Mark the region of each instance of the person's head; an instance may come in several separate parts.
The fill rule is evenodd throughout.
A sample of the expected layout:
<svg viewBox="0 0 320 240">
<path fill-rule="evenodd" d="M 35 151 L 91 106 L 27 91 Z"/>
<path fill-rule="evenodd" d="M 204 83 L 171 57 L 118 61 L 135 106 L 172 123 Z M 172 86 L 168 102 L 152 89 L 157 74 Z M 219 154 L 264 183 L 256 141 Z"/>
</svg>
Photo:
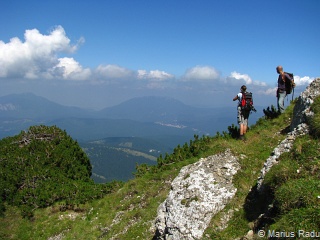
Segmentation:
<svg viewBox="0 0 320 240">
<path fill-rule="evenodd" d="M 279 65 L 280 66 L 277 66 L 276 70 L 278 74 L 281 74 L 283 71 L 283 67 Z"/>
<path fill-rule="evenodd" d="M 243 92 L 246 92 L 247 87 L 244 85 L 242 85 L 240 90 Z"/>
</svg>

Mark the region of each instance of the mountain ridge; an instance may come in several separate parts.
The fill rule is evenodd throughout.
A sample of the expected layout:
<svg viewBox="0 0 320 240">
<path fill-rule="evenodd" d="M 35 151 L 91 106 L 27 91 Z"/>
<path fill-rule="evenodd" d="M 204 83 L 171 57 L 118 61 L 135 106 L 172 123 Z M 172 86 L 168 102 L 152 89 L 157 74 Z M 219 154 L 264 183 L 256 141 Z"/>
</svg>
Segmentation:
<svg viewBox="0 0 320 240">
<path fill-rule="evenodd" d="M 213 134 L 223 130 L 235 120 L 236 113 L 235 108 L 226 107 L 224 108 L 202 108 L 189 106 L 173 98 L 151 96 L 147 97 L 134 98 L 112 107 L 105 108 L 101 110 L 89 110 L 76 107 L 70 107 L 55 103 L 45 98 L 29 93 L 23 94 L 12 94 L 0 97 L 0 138 L 16 134 L 32 125 L 39 123 L 52 124 L 62 124 L 67 125 L 71 118 L 75 120 L 74 128 L 80 118 L 84 123 L 90 119 L 107 119 L 126 120 L 144 123 L 153 123 L 171 128 L 176 127 L 182 127 L 186 130 L 192 129 L 197 134 Z M 254 123 L 260 116 L 259 114 L 253 114 L 250 119 Z M 78 136 L 71 133 L 72 137 L 77 138 Z M 79 131 L 83 125 L 78 126 Z M 85 135 L 90 136 L 89 131 Z M 89 138 L 91 141 L 95 136 Z M 14 121 L 18 121 L 17 125 Z"/>
<path fill-rule="evenodd" d="M 121 103 L 115 106 L 106 108 L 98 112 L 103 115 L 102 116 L 121 119 L 131 119 L 139 121 L 150 121 L 152 122 L 167 119 L 171 121 L 176 119 L 182 113 L 194 111 L 196 108 L 187 105 L 173 98 L 166 97 L 150 96 L 144 97 L 137 97 Z"/>
<path fill-rule="evenodd" d="M 42 119 L 53 119 L 60 118 L 68 116 L 72 116 L 83 117 L 90 115 L 91 111 L 79 108 L 80 107 L 71 107 L 62 105 L 51 101 L 43 97 L 36 95 L 32 93 L 23 93 L 19 94 L 11 94 L 4 96 L 0 97 L 0 112 L 2 113 L 0 118 L 19 118 Z"/>
</svg>

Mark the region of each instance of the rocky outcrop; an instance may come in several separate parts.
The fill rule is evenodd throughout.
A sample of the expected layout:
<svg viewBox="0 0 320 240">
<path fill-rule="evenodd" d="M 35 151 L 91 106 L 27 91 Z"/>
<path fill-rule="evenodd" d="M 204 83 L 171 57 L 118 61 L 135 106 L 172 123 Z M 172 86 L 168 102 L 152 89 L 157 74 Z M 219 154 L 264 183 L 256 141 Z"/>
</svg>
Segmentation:
<svg viewBox="0 0 320 240">
<path fill-rule="evenodd" d="M 231 154 L 231 150 L 227 150 L 226 152 L 204 158 L 193 164 L 183 167 L 178 175 L 171 184 L 171 190 L 166 200 L 158 207 L 158 216 L 156 220 L 157 235 L 156 239 L 170 239 L 174 240 L 189 239 L 200 239 L 204 231 L 210 222 L 212 216 L 224 208 L 229 201 L 235 194 L 237 190 L 232 183 L 233 176 L 240 168 L 237 158 Z"/>
<path fill-rule="evenodd" d="M 293 113 L 293 119 L 291 123 L 291 131 L 293 131 L 299 124 L 303 123 L 307 123 L 309 118 L 313 116 L 313 113 L 310 108 L 311 104 L 313 103 L 315 98 L 320 95 L 320 78 L 318 78 L 311 82 L 310 84 L 306 89 L 305 91 L 301 93 L 295 105 Z"/>
<path fill-rule="evenodd" d="M 296 137 L 306 134 L 309 132 L 308 122 L 309 118 L 313 116 L 314 114 L 311 109 L 311 105 L 316 97 L 320 96 L 320 77 L 311 82 L 304 92 L 301 93 L 296 103 L 294 108 L 292 121 L 290 127 L 290 131 L 287 135 L 286 139 L 285 139 L 275 148 L 270 157 L 266 160 L 264 165 L 259 176 L 257 184 L 257 190 L 261 192 L 263 189 L 263 185 L 264 177 L 268 171 L 272 168 L 273 165 L 278 163 L 278 160 L 281 154 L 285 152 L 289 152 L 291 148 Z"/>
<path fill-rule="evenodd" d="M 275 148 L 271 154 L 271 156 L 266 160 L 262 169 L 261 169 L 259 177 L 258 176 L 257 186 L 256 190 L 260 192 L 263 190 L 263 184 L 264 178 L 266 174 L 272 167 L 274 165 L 278 163 L 278 160 L 282 153 L 287 152 L 289 152 L 293 145 L 293 143 L 297 136 L 300 136 L 308 133 L 309 131 L 308 125 L 304 123 L 301 123 L 292 131 L 288 133 L 286 138 Z"/>
</svg>

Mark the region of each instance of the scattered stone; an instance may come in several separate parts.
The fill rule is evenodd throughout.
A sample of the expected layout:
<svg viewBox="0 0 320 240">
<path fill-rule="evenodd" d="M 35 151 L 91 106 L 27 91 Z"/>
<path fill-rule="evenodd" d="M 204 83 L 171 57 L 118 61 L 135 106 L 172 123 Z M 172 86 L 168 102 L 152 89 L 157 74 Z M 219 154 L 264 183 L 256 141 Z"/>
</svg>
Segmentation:
<svg viewBox="0 0 320 240">
<path fill-rule="evenodd" d="M 61 233 L 57 235 L 52 237 L 49 237 L 48 240 L 62 240 L 64 236 L 64 235 L 65 234 Z"/>
<path fill-rule="evenodd" d="M 253 230 L 250 230 L 250 232 L 249 230 L 247 234 L 244 238 L 244 239 L 249 240 L 254 239 L 254 234 Z"/>
</svg>

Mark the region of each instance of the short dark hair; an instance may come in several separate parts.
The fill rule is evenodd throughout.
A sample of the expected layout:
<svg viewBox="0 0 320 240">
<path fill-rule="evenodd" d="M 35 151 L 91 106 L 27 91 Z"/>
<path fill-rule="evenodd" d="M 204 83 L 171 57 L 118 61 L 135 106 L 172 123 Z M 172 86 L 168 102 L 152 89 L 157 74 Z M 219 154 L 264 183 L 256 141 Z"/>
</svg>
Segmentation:
<svg viewBox="0 0 320 240">
<path fill-rule="evenodd" d="M 244 85 L 242 85 L 241 88 L 243 91 L 246 91 L 247 87 Z"/>
</svg>

